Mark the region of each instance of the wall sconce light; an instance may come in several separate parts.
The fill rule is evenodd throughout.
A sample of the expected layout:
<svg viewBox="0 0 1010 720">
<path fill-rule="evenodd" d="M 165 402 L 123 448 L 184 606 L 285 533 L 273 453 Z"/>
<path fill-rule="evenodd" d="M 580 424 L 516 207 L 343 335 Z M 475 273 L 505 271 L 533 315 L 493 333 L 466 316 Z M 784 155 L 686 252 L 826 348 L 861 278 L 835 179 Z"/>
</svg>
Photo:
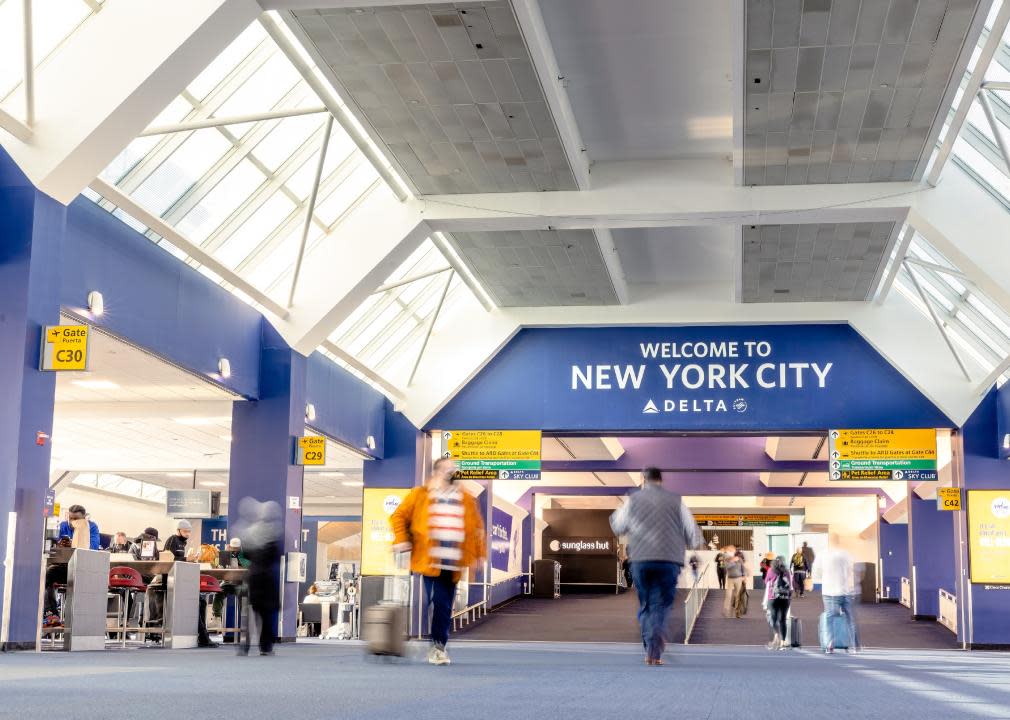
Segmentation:
<svg viewBox="0 0 1010 720">
<path fill-rule="evenodd" d="M 226 358 L 220 358 L 218 364 L 218 370 L 221 377 L 225 379 L 229 378 L 231 375 L 231 370 L 230 361 Z"/>
<path fill-rule="evenodd" d="M 316 417 L 316 411 L 315 406 L 311 403 L 307 403 L 305 410 L 305 419 L 310 422 L 315 421 Z"/>
<path fill-rule="evenodd" d="M 104 299 L 102 293 L 98 291 L 89 291 L 87 298 L 88 308 L 93 315 L 97 317 L 102 316 L 104 312 Z"/>
<path fill-rule="evenodd" d="M 369 450 L 375 450 L 376 446 L 376 442 L 374 436 L 370 435 L 366 439 L 366 445 Z"/>
</svg>

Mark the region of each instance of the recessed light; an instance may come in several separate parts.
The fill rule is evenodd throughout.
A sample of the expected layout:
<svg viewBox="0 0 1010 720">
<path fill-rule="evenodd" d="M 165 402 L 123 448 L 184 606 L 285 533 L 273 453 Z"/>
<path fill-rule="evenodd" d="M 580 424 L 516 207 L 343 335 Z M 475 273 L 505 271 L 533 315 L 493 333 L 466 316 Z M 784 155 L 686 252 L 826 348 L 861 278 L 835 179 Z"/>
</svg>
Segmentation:
<svg viewBox="0 0 1010 720">
<path fill-rule="evenodd" d="M 363 481 L 357 480 L 348 480 L 346 481 L 342 481 L 341 484 L 348 487 L 363 487 Z"/>
<path fill-rule="evenodd" d="M 108 380 L 96 380 L 77 380 L 71 381 L 73 385 L 87 389 L 98 390 L 113 390 L 121 387 L 116 383 Z"/>
<path fill-rule="evenodd" d="M 173 421 L 179 424 L 194 426 L 200 426 L 224 424 L 230 421 L 230 418 L 221 416 L 223 417 L 183 417 L 173 418 Z"/>
<path fill-rule="evenodd" d="M 344 477 L 345 473 L 338 471 L 323 471 L 314 474 L 323 477 Z"/>
<path fill-rule="evenodd" d="M 178 478 L 191 478 L 194 474 L 190 472 L 170 472 L 165 474 L 169 477 Z"/>
<path fill-rule="evenodd" d="M 200 484 L 207 487 L 225 487 L 226 483 L 219 481 L 200 481 Z"/>
<path fill-rule="evenodd" d="M 225 435 L 219 435 L 219 438 L 228 442 L 232 442 L 233 438 L 233 436 L 229 434 Z"/>
</svg>

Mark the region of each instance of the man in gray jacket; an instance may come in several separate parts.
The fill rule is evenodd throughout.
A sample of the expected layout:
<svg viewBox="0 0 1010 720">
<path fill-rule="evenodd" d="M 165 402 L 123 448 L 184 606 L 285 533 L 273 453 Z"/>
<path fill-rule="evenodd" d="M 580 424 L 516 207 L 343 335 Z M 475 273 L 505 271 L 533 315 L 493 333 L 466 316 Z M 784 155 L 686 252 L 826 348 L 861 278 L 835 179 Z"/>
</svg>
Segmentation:
<svg viewBox="0 0 1010 720">
<path fill-rule="evenodd" d="M 663 665 L 662 654 L 665 647 L 665 632 L 686 550 L 704 546 L 704 539 L 692 514 L 678 495 L 663 489 L 661 471 L 650 466 L 642 471 L 643 487 L 612 515 L 610 520 L 612 528 L 617 535 L 627 535 L 632 573 L 640 604 L 638 616 L 648 665 Z"/>
</svg>

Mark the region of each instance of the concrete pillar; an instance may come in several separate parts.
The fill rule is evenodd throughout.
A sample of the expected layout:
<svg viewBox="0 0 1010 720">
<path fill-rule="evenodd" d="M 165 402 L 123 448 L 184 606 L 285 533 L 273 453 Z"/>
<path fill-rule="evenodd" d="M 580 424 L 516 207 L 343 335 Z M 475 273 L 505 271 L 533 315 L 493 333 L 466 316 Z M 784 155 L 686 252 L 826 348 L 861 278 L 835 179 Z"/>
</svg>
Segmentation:
<svg viewBox="0 0 1010 720">
<path fill-rule="evenodd" d="M 954 522 L 953 513 L 937 510 L 935 499 L 925 500 L 918 497 L 912 491 L 909 495 L 909 521 L 908 525 L 909 553 L 913 581 L 912 594 L 913 615 L 918 619 L 935 620 L 939 610 L 939 588 L 954 593 L 956 589 Z"/>
<path fill-rule="evenodd" d="M 261 502 L 275 501 L 282 507 L 283 515 L 284 553 L 301 550 L 301 518 L 303 467 L 294 464 L 295 439 L 304 433 L 305 393 L 305 357 L 293 351 L 270 325 L 264 320 L 260 367 L 260 399 L 256 401 L 237 401 L 233 407 L 228 512 L 229 529 L 237 526 L 240 499 L 249 496 Z M 298 583 L 287 583 L 282 577 L 283 607 L 280 636 L 287 640 L 295 637 L 298 596 Z M 289 500 L 297 497 L 298 509 L 291 509 Z"/>
<path fill-rule="evenodd" d="M 38 370 L 42 326 L 59 324 L 60 255 L 65 226 L 66 208 L 37 190 L 18 169 L 9 156 L 0 148 L 0 350 L 0 481 L 0 611 L 0 641 L 10 648 L 34 648 L 40 616 L 39 595 L 43 540 L 43 505 L 49 482 L 51 443 L 37 444 L 37 434 L 52 435 L 55 375 Z"/>
</svg>

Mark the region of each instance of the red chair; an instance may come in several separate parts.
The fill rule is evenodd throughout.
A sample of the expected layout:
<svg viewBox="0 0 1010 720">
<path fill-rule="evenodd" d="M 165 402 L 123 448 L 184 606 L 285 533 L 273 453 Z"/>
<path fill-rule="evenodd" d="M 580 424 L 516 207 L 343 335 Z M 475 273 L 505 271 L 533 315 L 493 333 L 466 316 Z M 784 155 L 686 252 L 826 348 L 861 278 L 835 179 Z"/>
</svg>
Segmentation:
<svg viewBox="0 0 1010 720">
<path fill-rule="evenodd" d="M 202 594 L 216 594 L 222 590 L 219 580 L 213 576 L 207 575 L 200 575 L 200 588 L 199 592 Z"/>
<path fill-rule="evenodd" d="M 109 587 L 110 593 L 120 596 L 122 600 L 121 607 L 122 611 L 121 616 L 117 613 L 117 626 L 121 631 L 123 648 L 126 644 L 127 630 L 129 614 L 130 600 L 137 593 L 143 594 L 148 589 L 138 570 L 129 567 L 117 566 L 110 569 L 109 576 Z"/>
</svg>

